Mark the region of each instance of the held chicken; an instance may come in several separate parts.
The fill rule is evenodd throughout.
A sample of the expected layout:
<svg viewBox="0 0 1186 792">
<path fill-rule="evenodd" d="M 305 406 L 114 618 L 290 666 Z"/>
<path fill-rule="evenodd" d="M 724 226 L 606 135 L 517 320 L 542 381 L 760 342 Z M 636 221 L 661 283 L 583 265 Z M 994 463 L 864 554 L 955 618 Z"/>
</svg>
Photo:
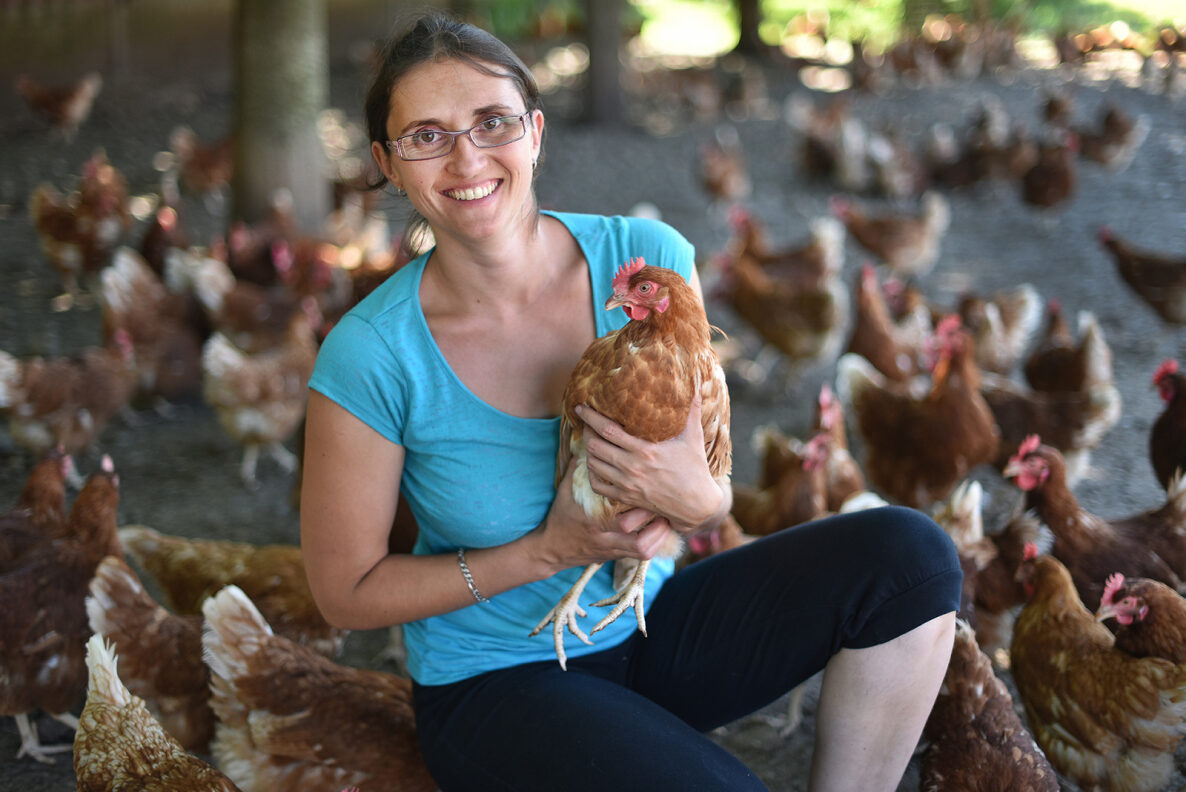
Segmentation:
<svg viewBox="0 0 1186 792">
<path fill-rule="evenodd" d="M 939 357 L 934 367 L 929 390 L 920 395 L 904 385 L 891 383 L 859 355 L 845 354 L 837 364 L 836 387 L 841 400 L 855 418 L 857 431 L 864 445 L 863 470 L 872 485 L 897 502 L 917 508 L 946 497 L 974 466 L 992 460 L 997 452 L 998 431 L 990 409 L 979 392 L 980 373 L 974 363 L 974 349 L 970 337 L 959 326 L 958 316 L 942 320 L 935 333 L 939 339 Z"/>
<path fill-rule="evenodd" d="M 224 334 L 215 332 L 205 344 L 202 351 L 203 397 L 216 412 L 221 426 L 232 439 L 245 449 L 239 471 L 241 478 L 248 488 L 257 488 L 256 468 L 261 451 L 265 451 L 285 470 L 290 473 L 296 470 L 296 458 L 283 444 L 292 437 L 304 416 L 308 380 L 312 372 L 318 348 L 316 330 L 321 320 L 313 298 L 306 298 L 301 303 L 302 309 L 291 316 L 285 337 L 275 346 L 252 353 L 239 349 Z"/>
<path fill-rule="evenodd" d="M 920 757 L 920 792 L 995 792 L 1000 789 L 1015 792 L 1058 792 L 1060 785 L 1057 774 L 1014 708 L 1012 696 L 1002 681 L 995 676 L 989 657 L 978 647 L 972 628 L 962 619 L 957 621 L 951 657 L 942 686 L 924 729 L 925 746 Z"/>
<path fill-rule="evenodd" d="M 116 651 L 99 635 L 93 635 L 86 641 L 86 660 L 89 676 L 88 693 L 73 746 L 74 766 L 78 792 L 113 792 L 117 790 L 150 789 L 164 792 L 200 790 L 212 792 L 238 792 L 239 788 L 215 768 L 189 753 L 163 729 L 150 713 L 141 699 L 130 692 L 119 677 Z"/>
<path fill-rule="evenodd" d="M 40 357 L 20 359 L 0 350 L 0 413 L 6 417 L 13 440 L 36 456 L 41 456 L 58 446 L 68 453 L 75 454 L 91 448 L 117 414 L 128 410 L 136 389 L 135 353 L 128 333 L 116 333 L 107 346 L 86 348 L 76 356 L 47 359 Z"/>
<path fill-rule="evenodd" d="M 103 79 L 99 72 L 87 72 L 79 80 L 67 85 L 53 85 L 41 82 L 26 74 L 18 75 L 15 81 L 15 90 L 23 99 L 32 112 L 43 119 L 68 142 L 74 139 L 79 128 L 90 115 L 96 98 L 102 89 Z"/>
<path fill-rule="evenodd" d="M 1023 563 L 1018 576 L 1032 593 L 1016 623 L 1011 646 L 1011 673 L 1036 740 L 1059 773 L 1083 789 L 1105 789 L 1120 792 L 1156 792 L 1164 789 L 1174 770 L 1174 751 L 1186 730 L 1186 667 L 1160 658 L 1135 658 L 1115 647 L 1113 636 L 1080 601 L 1069 570 L 1054 556 L 1036 555 Z"/>
<path fill-rule="evenodd" d="M 1118 274 L 1137 296 L 1145 302 L 1166 322 L 1172 324 L 1186 324 L 1186 256 L 1159 252 L 1134 245 L 1105 225 L 1098 231 L 1098 240 L 1113 259 Z"/>
<path fill-rule="evenodd" d="M 1105 581 L 1111 573 L 1158 579 L 1177 590 L 1182 586 L 1181 576 L 1172 563 L 1160 552 L 1181 553 L 1184 534 L 1180 533 L 1186 502 L 1181 491 L 1161 508 L 1119 520 L 1107 520 L 1084 509 L 1067 486 L 1065 466 L 1061 454 L 1051 446 L 1043 445 L 1036 434 L 1022 443 L 1003 471 L 1025 494 L 1025 507 L 1034 511 L 1053 533 L 1051 552 L 1069 571 L 1084 605 L 1093 610 L 1099 606 Z"/>
<path fill-rule="evenodd" d="M 920 210 L 916 212 L 898 212 L 887 210 L 875 214 L 864 211 L 836 195 L 830 201 L 831 210 L 844 224 L 851 235 L 861 246 L 884 262 L 895 275 L 919 277 L 929 273 L 938 259 L 941 241 L 950 223 L 950 207 L 947 199 L 937 192 L 929 191 L 922 196 Z"/>
<path fill-rule="evenodd" d="M 1160 657 L 1179 665 L 1186 663 L 1186 598 L 1159 581 L 1146 578 L 1127 578 L 1119 573 L 1115 573 L 1107 580 L 1096 616 L 1098 621 L 1115 620 L 1116 624 L 1114 628 L 1116 647 L 1135 657 Z"/>
<path fill-rule="evenodd" d="M 1150 460 L 1156 476 L 1162 487 L 1168 490 L 1175 476 L 1186 472 L 1186 374 L 1180 372 L 1177 361 L 1173 359 L 1166 359 L 1156 370 L 1153 377 L 1153 384 L 1164 403 L 1164 408 L 1155 420 L 1150 430 L 1148 447 Z"/>
<path fill-rule="evenodd" d="M 179 616 L 167 611 L 148 595 L 141 582 L 124 561 L 115 556 L 107 556 L 100 563 L 90 584 L 86 607 L 89 626 L 96 635 L 111 642 L 123 661 L 121 676 L 129 691 L 141 699 L 162 728 L 185 749 L 206 753 L 214 730 L 214 714 L 210 707 L 209 670 L 202 660 L 202 621 L 200 615 Z"/>
<path fill-rule="evenodd" d="M 724 372 L 710 343 L 711 329 L 698 296 L 676 271 L 647 266 L 641 257 L 622 265 L 613 278 L 613 294 L 606 300 L 605 310 L 623 306 L 630 320 L 623 327 L 592 342 L 578 362 L 564 391 L 556 479 L 558 485 L 574 457 L 573 494 L 589 516 L 609 524 L 629 507 L 593 492 L 589 478 L 583 423 L 573 408 L 584 404 L 621 425 L 628 434 L 656 443 L 676 436 L 685 428 L 694 398 L 700 394 L 702 426 L 709 471 L 722 487 L 729 486 L 732 459 L 729 398 Z M 591 631 L 597 632 L 633 605 L 640 630 L 645 634 L 644 587 L 650 560 L 620 559 L 613 564 L 618 593 L 593 605 L 614 607 Z M 562 635 L 566 627 L 583 642 L 592 643 L 576 621 L 585 612 L 578 600 L 586 585 L 603 563 L 589 564 L 573 586 L 530 633 L 534 636 L 551 623 L 560 666 L 567 668 Z M 659 553 L 672 558 L 683 548 L 679 535 L 672 530 Z"/>
<path fill-rule="evenodd" d="M 72 505 L 66 524 L 66 536 L 33 548 L 0 571 L 0 662 L 0 715 L 15 716 L 22 741 L 17 757 L 26 756 L 52 765 L 52 753 L 70 750 L 70 746 L 43 746 L 28 714 L 38 707 L 72 728 L 77 728 L 77 720 L 70 712 L 82 699 L 87 682 L 83 646 L 90 634 L 85 611 L 86 588 L 99 562 L 105 555 L 121 553 L 116 532 L 116 512 L 119 498 L 118 477 L 110 457 L 104 456 L 99 470 L 92 474 Z"/>
<path fill-rule="evenodd" d="M 432 792 L 437 789 L 421 757 L 412 708 L 410 680 L 390 674 L 339 665 L 299 645 L 275 634 L 241 589 L 230 585 L 204 602 L 202 609 L 206 622 L 203 638 L 204 653 L 212 675 L 212 704 L 218 719 L 211 751 L 216 761 L 245 792 L 338 789 L 347 784 L 379 792 Z"/>
<path fill-rule="evenodd" d="M 246 593 L 280 634 L 327 657 L 334 657 L 340 652 L 348 632 L 328 625 L 314 601 L 309 588 L 300 547 L 295 545 L 258 545 L 242 542 L 196 539 L 164 534 L 142 525 L 127 525 L 119 529 L 120 540 L 127 553 L 138 565 L 149 573 L 162 591 L 169 607 L 182 616 L 199 616 L 203 601 L 227 585 L 235 584 Z"/>
</svg>

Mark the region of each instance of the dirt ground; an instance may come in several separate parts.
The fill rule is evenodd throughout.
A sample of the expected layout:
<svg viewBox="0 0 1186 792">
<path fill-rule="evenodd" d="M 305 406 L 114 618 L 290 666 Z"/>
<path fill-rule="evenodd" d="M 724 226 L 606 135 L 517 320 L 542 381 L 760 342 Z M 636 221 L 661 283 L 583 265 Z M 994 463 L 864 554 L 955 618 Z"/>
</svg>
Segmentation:
<svg viewBox="0 0 1186 792">
<path fill-rule="evenodd" d="M 1095 471 L 1076 490 L 1085 507 L 1110 517 L 1154 506 L 1161 496 L 1145 453 L 1148 431 L 1161 406 L 1148 380 L 1162 358 L 1186 356 L 1186 331 L 1165 325 L 1121 283 L 1093 236 L 1101 223 L 1148 246 L 1186 253 L 1186 103 L 1144 90 L 1125 76 L 1081 72 L 1074 76 L 1080 117 L 1091 119 L 1103 98 L 1152 118 L 1151 134 L 1129 168 L 1118 175 L 1084 164 L 1076 197 L 1052 220 L 1039 219 L 1009 188 L 951 192 L 952 219 L 938 265 L 922 284 L 930 296 L 949 303 L 965 287 L 983 292 L 1031 281 L 1044 297 L 1058 297 L 1071 315 L 1082 308 L 1096 312 L 1114 352 L 1116 378 L 1124 400 L 1124 416 L 1091 457 Z M 135 194 L 152 194 L 159 180 L 151 162 L 176 124 L 187 123 L 208 140 L 227 130 L 231 101 L 228 70 L 210 69 L 164 80 L 133 74 L 103 90 L 94 114 L 73 142 L 54 140 L 7 92 L 0 95 L 0 348 L 19 355 L 66 355 L 98 339 L 98 311 L 86 303 L 60 313 L 50 307 L 61 286 L 42 258 L 27 213 L 26 198 L 43 179 L 67 187 L 85 158 L 99 145 L 125 174 Z M 299 523 L 290 498 L 292 480 L 269 462 L 260 463 L 261 488 L 251 493 L 236 478 L 240 452 L 199 399 L 178 405 L 171 418 L 144 411 L 134 423 L 118 421 L 103 435 L 99 448 L 78 460 L 84 474 L 96 467 L 99 451 L 112 455 L 121 477 L 120 520 L 187 536 L 296 543 Z M 723 248 L 729 232 L 723 215 L 697 184 L 697 148 L 713 132 L 713 121 L 680 122 L 663 136 L 635 128 L 612 131 L 581 126 L 570 119 L 571 96 L 548 96 L 548 150 L 538 189 L 545 208 L 622 214 L 645 200 L 693 241 L 702 260 Z M 796 157 L 795 138 L 780 116 L 786 97 L 805 88 L 788 73 L 771 75 L 768 110 L 734 122 L 749 158 L 754 190 L 747 202 L 768 225 L 775 243 L 803 238 L 810 219 L 825 213 L 832 186 L 805 180 Z M 1037 129 L 1041 85 L 1068 79 L 1056 70 L 1029 70 L 922 88 L 896 87 L 879 96 L 854 95 L 854 112 L 872 125 L 895 124 L 917 138 L 935 120 L 961 126 L 981 95 L 997 95 L 1011 114 Z M 784 738 L 768 720 L 782 713 L 784 701 L 719 731 L 715 738 L 753 766 L 772 790 L 795 792 L 806 789 L 817 682 L 808 691 L 803 725 Z M 833 368 L 824 365 L 800 377 L 790 389 L 734 387 L 735 480 L 754 481 L 757 465 L 747 441 L 756 426 L 770 422 L 796 434 L 806 427 L 812 398 Z M 12 719 L 0 719 L 0 792 L 31 789 L 59 792 L 74 788 L 71 762 L 63 755 L 52 768 L 14 758 L 18 742 Z M 349 60 L 336 59 L 330 99 L 348 125 L 359 123 L 363 80 Z M 13 502 L 31 462 L 0 428 L 0 503 Z M 375 668 L 387 634 L 378 631 L 352 635 L 342 662 Z M 987 491 L 986 525 L 1011 507 L 1017 494 L 990 471 L 976 471 Z M 196 241 L 218 229 L 220 219 L 199 202 L 188 200 L 182 215 Z M 726 306 L 709 303 L 710 318 L 753 351 L 755 347 Z M 45 741 L 69 740 L 69 733 L 45 716 L 36 719 Z M 863 255 L 849 242 L 844 276 L 850 284 Z M 917 789 L 917 774 L 911 768 L 899 789 Z"/>
</svg>

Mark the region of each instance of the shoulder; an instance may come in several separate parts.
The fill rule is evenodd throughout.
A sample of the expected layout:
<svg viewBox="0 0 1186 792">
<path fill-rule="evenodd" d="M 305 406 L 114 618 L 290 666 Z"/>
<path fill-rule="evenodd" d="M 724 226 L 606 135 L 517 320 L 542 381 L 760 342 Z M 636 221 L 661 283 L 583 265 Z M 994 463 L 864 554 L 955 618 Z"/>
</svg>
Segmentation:
<svg viewBox="0 0 1186 792">
<path fill-rule="evenodd" d="M 642 257 L 648 264 L 674 269 L 686 278 L 690 277 L 694 259 L 694 247 L 675 227 L 656 219 L 616 215 L 612 216 L 588 214 L 547 212 L 552 216 L 561 221 L 579 242 L 594 273 L 605 270 L 611 273 L 629 258 Z"/>
</svg>

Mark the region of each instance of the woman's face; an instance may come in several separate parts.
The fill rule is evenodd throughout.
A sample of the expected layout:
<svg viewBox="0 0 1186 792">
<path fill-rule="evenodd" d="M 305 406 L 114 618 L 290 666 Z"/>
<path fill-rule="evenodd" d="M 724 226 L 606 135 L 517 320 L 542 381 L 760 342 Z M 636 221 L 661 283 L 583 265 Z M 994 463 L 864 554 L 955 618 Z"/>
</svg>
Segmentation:
<svg viewBox="0 0 1186 792">
<path fill-rule="evenodd" d="M 429 222 L 438 238 L 442 234 L 481 239 L 510 226 L 518 218 L 535 215 L 532 187 L 533 165 L 539 154 L 544 117 L 538 111 L 527 117 L 527 134 L 518 140 L 498 147 L 478 148 L 468 136 L 457 136 L 452 152 L 434 159 L 406 161 L 379 143 L 372 143 L 373 154 L 394 187 L 405 190 L 414 206 Z M 423 63 L 407 73 L 393 88 L 386 128 L 390 141 L 409 134 L 432 130 L 455 131 L 468 129 L 491 118 L 525 113 L 525 103 L 511 78 L 489 75 L 457 59 Z"/>
</svg>

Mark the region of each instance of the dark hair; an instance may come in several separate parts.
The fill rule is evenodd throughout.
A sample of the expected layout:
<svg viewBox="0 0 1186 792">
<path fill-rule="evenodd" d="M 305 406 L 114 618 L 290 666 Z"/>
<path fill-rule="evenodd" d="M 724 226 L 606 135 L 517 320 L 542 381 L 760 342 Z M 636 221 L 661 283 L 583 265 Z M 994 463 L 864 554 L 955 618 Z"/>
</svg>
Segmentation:
<svg viewBox="0 0 1186 792">
<path fill-rule="evenodd" d="M 437 11 L 429 11 L 400 26 L 381 51 L 373 78 L 366 97 L 364 110 L 369 138 L 373 143 L 388 140 L 386 125 L 390 109 L 391 94 L 396 84 L 412 69 L 421 64 L 437 60 L 459 60 L 489 75 L 508 78 L 515 84 L 529 112 L 540 109 L 539 89 L 532 73 L 519 57 L 503 41 L 486 31 Z M 422 235 L 427 227 L 425 220 L 413 209 L 405 236 L 405 245 L 413 241 L 410 237 Z M 388 181 L 380 171 L 372 187 L 380 188 Z M 542 140 L 538 162 L 543 158 Z"/>
</svg>

